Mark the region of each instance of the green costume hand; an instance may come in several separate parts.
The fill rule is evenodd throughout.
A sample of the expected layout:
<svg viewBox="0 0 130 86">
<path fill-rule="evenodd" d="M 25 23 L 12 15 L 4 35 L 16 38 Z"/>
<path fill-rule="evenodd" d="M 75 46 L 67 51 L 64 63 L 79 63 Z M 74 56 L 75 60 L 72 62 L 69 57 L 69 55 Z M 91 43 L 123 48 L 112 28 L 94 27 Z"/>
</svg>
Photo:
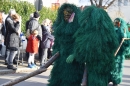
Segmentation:
<svg viewBox="0 0 130 86">
<path fill-rule="evenodd" d="M 67 63 L 72 63 L 74 59 L 74 56 L 73 55 L 69 55 L 67 59 L 66 60 Z"/>
</svg>

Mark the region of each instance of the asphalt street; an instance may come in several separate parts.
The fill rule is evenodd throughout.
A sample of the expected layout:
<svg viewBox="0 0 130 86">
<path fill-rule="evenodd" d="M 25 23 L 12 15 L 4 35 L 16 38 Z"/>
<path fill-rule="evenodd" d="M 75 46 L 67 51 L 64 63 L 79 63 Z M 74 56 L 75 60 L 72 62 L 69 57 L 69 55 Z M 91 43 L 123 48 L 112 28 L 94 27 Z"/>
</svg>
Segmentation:
<svg viewBox="0 0 130 86">
<path fill-rule="evenodd" d="M 30 78 L 15 85 L 13 86 L 46 86 L 48 82 L 47 80 L 49 79 L 50 70 L 47 70 L 47 71 L 35 76 Z M 28 72 L 24 73 L 20 73 L 8 74 L 2 76 L 1 74 L 0 76 L 0 86 L 1 86 L 1 84 L 2 84 L 9 81 L 20 77 L 24 75 L 30 73 Z"/>
<path fill-rule="evenodd" d="M 48 69 L 47 71 L 33 77 L 26 80 L 15 85 L 13 86 L 47 86 L 48 81 L 47 81 L 49 78 L 50 73 L 51 69 Z M 125 60 L 124 64 L 123 75 L 123 80 L 122 83 L 118 86 L 130 86 L 130 60 Z M 29 73 L 30 72 L 26 72 L 24 73 L 16 73 L 12 74 L 0 75 L 0 85 L 1 86 L 1 84 L 2 84 L 9 81 L 13 79 L 15 79 Z M 111 84 L 111 82 L 109 86 L 113 86 Z"/>
</svg>

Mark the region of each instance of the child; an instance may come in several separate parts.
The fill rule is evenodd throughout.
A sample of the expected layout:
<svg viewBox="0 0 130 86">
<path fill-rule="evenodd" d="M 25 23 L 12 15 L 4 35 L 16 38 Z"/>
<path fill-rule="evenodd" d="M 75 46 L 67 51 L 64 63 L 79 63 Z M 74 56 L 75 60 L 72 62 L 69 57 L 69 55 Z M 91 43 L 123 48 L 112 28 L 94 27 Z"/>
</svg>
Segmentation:
<svg viewBox="0 0 130 86">
<path fill-rule="evenodd" d="M 27 52 L 29 52 L 28 67 L 31 68 L 37 67 L 36 66 L 34 63 L 34 57 L 37 52 L 38 54 L 38 45 L 39 41 L 37 37 L 36 36 L 38 35 L 38 31 L 37 30 L 33 30 L 35 31 L 32 31 L 31 35 L 28 37 L 28 41 L 26 49 Z"/>
</svg>

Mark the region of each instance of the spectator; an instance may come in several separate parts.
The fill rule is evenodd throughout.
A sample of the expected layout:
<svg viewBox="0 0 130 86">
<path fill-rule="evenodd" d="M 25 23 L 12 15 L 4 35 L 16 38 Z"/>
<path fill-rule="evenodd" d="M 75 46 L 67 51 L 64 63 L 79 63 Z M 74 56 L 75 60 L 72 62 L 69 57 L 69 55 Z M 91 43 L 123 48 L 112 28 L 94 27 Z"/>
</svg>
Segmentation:
<svg viewBox="0 0 130 86">
<path fill-rule="evenodd" d="M 26 35 L 27 39 L 29 37 L 32 31 L 37 30 L 38 30 L 38 34 L 37 37 L 39 40 L 40 42 L 42 39 L 42 31 L 41 26 L 38 21 L 40 17 L 39 13 L 38 12 L 34 12 L 33 14 L 33 18 L 31 19 L 29 23 L 28 28 Z M 36 62 L 35 61 L 35 63 L 36 63 Z"/>
<path fill-rule="evenodd" d="M 31 21 L 29 23 L 27 32 L 29 32 L 29 34 L 25 34 L 29 36 L 30 33 L 36 29 L 38 30 L 38 34 L 37 37 L 40 41 L 42 38 L 42 31 L 41 26 L 38 21 L 40 17 L 39 13 L 38 12 L 34 12 L 33 15 L 33 19 L 31 19 Z"/>
<path fill-rule="evenodd" d="M 28 27 L 29 27 L 29 23 L 33 19 L 33 13 L 30 14 L 30 17 L 29 20 L 26 22 L 26 32 L 28 30 Z M 26 57 L 28 61 L 28 58 L 29 58 L 29 53 L 28 52 L 26 52 Z M 27 39 L 27 38 L 26 39 Z M 27 40 L 28 41 L 28 40 Z"/>
<path fill-rule="evenodd" d="M 7 68 L 10 69 L 15 69 L 13 70 L 17 69 L 13 66 L 13 62 L 14 58 L 16 55 L 19 48 L 20 40 L 19 39 L 19 35 L 21 30 L 20 29 L 20 24 L 19 20 L 20 22 L 20 17 L 16 12 L 14 9 L 11 9 L 9 13 L 9 15 L 6 19 L 5 23 L 6 27 L 6 32 L 5 43 L 6 47 L 9 52 L 9 57 L 7 61 L 8 61 L 8 63 Z"/>
<path fill-rule="evenodd" d="M 2 13 L 0 11 L 0 51 L 2 51 L 2 46 L 4 42 L 5 30 L 3 19 Z M 2 53 L 1 54 L 2 56 Z"/>
<path fill-rule="evenodd" d="M 52 29 L 52 21 L 51 20 L 47 18 L 47 19 L 44 20 L 42 24 L 46 27 L 49 32 L 52 33 L 53 32 Z M 51 48 L 48 48 L 47 54 L 48 52 L 47 57 L 49 59 L 50 59 L 52 55 L 52 46 L 49 47 Z M 53 44 L 55 42 L 50 42 Z"/>
<path fill-rule="evenodd" d="M 32 31 L 31 35 L 28 37 L 28 41 L 26 49 L 27 52 L 29 52 L 28 67 L 31 68 L 37 67 L 36 66 L 34 63 L 34 58 L 36 53 L 38 53 L 38 45 L 39 41 L 37 37 L 38 34 L 38 30 L 33 30 L 35 31 Z"/>
<path fill-rule="evenodd" d="M 52 34 L 51 36 L 50 29 L 51 28 L 46 28 L 48 27 L 43 25 L 45 25 L 45 21 L 44 20 L 42 26 L 41 24 L 42 30 L 42 40 L 39 47 L 39 58 L 41 58 L 40 62 L 40 66 L 43 66 L 47 61 L 47 59 L 48 49 L 51 48 L 51 45 L 54 40 L 54 38 Z"/>
<path fill-rule="evenodd" d="M 31 13 L 30 16 L 29 20 L 26 22 L 26 32 L 29 26 L 29 22 L 33 19 L 33 13 Z"/>
</svg>

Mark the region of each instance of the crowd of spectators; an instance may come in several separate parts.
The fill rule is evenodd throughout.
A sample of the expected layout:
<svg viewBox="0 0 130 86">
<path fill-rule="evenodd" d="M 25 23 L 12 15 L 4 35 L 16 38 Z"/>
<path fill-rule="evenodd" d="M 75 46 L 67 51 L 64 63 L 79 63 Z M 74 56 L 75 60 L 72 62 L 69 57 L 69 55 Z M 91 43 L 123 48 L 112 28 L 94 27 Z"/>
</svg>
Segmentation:
<svg viewBox="0 0 130 86">
<path fill-rule="evenodd" d="M 25 58 L 27 58 L 28 67 L 31 68 L 35 68 L 37 66 L 35 61 L 35 57 L 37 53 L 38 54 L 39 62 L 40 62 L 40 66 L 43 66 L 47 61 L 49 57 L 50 59 L 52 47 L 54 39 L 54 37 L 51 33 L 52 20 L 48 19 L 43 20 L 42 24 L 39 23 L 40 14 L 37 11 L 30 14 L 30 17 L 28 21 L 26 21 L 26 33 L 24 35 L 26 36 L 27 44 L 25 51 L 26 51 L 26 55 Z M 2 10 L 0 13 L 0 52 L 1 50 L 3 45 L 7 46 L 6 47 L 5 56 L 5 65 L 7 65 L 7 68 L 10 69 L 16 70 L 17 68 L 12 65 L 19 63 L 18 62 L 18 60 L 16 58 L 17 53 L 19 56 L 18 51 L 19 51 L 21 46 L 21 41 L 22 43 L 20 36 L 21 38 L 20 34 L 22 33 L 21 28 L 21 22 L 22 18 L 21 17 L 15 10 L 16 9 L 10 9 L 8 16 L 4 19 L 4 13 Z"/>
</svg>

